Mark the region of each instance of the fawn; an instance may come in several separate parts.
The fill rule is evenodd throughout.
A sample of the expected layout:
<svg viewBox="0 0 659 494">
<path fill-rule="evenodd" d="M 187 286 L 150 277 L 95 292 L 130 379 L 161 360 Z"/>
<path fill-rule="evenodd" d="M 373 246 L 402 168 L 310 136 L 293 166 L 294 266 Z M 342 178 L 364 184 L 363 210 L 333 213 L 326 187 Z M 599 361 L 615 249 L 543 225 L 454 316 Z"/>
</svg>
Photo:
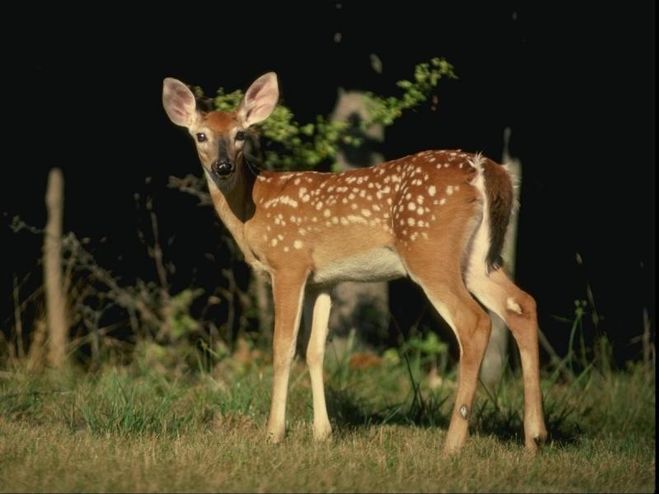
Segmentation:
<svg viewBox="0 0 659 494">
<path fill-rule="evenodd" d="M 468 425 L 481 363 L 491 330 L 490 318 L 472 295 L 507 323 L 519 347 L 523 372 L 525 446 L 534 452 L 546 436 L 539 376 L 538 332 L 535 299 L 517 287 L 502 270 L 500 255 L 513 204 L 513 184 L 506 167 L 478 154 L 444 150 L 426 151 L 367 168 L 334 173 L 258 171 L 244 158 L 247 130 L 270 116 L 279 98 L 277 76 L 271 71 L 251 83 L 236 111 L 200 111 L 191 90 L 182 82 L 166 77 L 163 86 L 163 106 L 172 123 L 187 128 L 195 143 L 216 212 L 234 237 L 246 260 L 255 270 L 268 273 L 272 284 L 275 316 L 273 343 L 273 386 L 267 430 L 270 441 L 279 442 L 285 435 L 285 414 L 290 366 L 294 356 L 303 298 L 313 297 L 312 325 L 306 355 L 311 380 L 314 416 L 313 428 L 314 438 L 321 441 L 332 434 L 324 396 L 323 364 L 333 284 L 343 281 L 376 281 L 408 276 L 419 285 L 458 338 L 460 353 L 458 389 L 444 448 L 449 453 L 460 449 L 468 435 Z"/>
</svg>

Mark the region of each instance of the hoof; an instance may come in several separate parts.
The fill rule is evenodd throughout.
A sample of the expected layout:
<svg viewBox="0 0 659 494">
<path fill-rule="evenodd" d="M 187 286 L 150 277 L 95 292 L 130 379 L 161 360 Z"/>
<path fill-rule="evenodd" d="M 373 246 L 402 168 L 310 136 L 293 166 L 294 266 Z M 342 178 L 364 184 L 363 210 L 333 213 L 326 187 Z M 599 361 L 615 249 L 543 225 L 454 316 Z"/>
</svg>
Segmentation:
<svg viewBox="0 0 659 494">
<path fill-rule="evenodd" d="M 460 453 L 461 450 L 464 443 L 446 442 L 444 446 L 443 451 L 442 453 L 445 458 L 448 457 L 454 456 Z"/>
<path fill-rule="evenodd" d="M 332 438 L 331 437 L 332 431 L 331 427 L 326 427 L 328 428 L 323 428 L 315 429 L 314 427 L 313 433 L 314 441 L 319 442 L 323 442 L 327 441 Z"/>
<path fill-rule="evenodd" d="M 271 444 L 277 444 L 281 443 L 284 437 L 284 433 L 280 433 L 270 432 L 270 430 L 267 434 L 267 442 Z"/>
<path fill-rule="evenodd" d="M 542 432 L 534 434 L 536 435 L 527 436 L 526 444 L 526 448 L 530 453 L 535 453 L 546 443 L 548 435 L 546 431 L 542 431 Z"/>
</svg>

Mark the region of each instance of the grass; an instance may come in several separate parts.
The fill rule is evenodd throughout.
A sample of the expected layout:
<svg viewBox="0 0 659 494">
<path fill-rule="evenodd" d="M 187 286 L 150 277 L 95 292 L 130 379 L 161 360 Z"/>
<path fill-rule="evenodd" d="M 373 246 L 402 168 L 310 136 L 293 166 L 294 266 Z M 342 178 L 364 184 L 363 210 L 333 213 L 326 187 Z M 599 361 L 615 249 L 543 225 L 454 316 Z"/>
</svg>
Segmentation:
<svg viewBox="0 0 659 494">
<path fill-rule="evenodd" d="M 523 451 L 521 433 L 522 392 L 519 376 L 508 375 L 492 399 L 481 389 L 477 396 L 471 438 L 460 456 L 446 459 L 440 455 L 456 382 L 451 374 L 432 391 L 422 375 L 413 376 L 420 387 L 415 393 L 405 364 L 380 361 L 367 368 L 355 368 L 330 358 L 327 367 L 328 402 L 335 433 L 330 443 L 316 444 L 312 441 L 310 392 L 306 368 L 299 362 L 292 371 L 288 418 L 288 436 L 282 445 L 270 445 L 264 441 L 271 382 L 270 367 L 257 360 L 239 363 L 229 358 L 211 373 L 177 373 L 108 367 L 92 375 L 74 372 L 34 375 L 18 370 L 4 373 L 0 379 L 0 491 L 369 491 L 436 491 L 649 492 L 655 490 L 655 385 L 653 373 L 636 365 L 625 372 L 601 374 L 593 370 L 572 383 L 544 382 L 547 419 L 552 439 L 539 456 L 531 457 Z"/>
</svg>

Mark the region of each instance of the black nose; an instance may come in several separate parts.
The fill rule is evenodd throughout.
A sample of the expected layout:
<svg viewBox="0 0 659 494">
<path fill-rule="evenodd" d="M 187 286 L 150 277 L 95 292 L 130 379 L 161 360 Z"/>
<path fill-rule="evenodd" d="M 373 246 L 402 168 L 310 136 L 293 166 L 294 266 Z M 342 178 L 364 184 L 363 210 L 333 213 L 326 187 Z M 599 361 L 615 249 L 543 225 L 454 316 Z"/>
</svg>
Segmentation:
<svg viewBox="0 0 659 494">
<path fill-rule="evenodd" d="M 212 171 L 219 176 L 226 176 L 230 174 L 234 171 L 234 166 L 232 162 L 227 160 L 218 160 L 212 164 Z"/>
</svg>

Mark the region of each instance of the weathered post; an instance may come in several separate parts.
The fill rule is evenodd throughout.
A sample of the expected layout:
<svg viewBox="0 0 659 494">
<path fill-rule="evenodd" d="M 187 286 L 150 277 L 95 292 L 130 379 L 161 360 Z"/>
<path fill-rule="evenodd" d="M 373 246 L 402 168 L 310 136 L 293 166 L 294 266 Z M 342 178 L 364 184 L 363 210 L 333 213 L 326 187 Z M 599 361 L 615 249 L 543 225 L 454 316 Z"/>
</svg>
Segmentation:
<svg viewBox="0 0 659 494">
<path fill-rule="evenodd" d="M 490 311 L 492 319 L 492 332 L 481 367 L 480 377 L 484 385 L 490 389 L 494 388 L 502 376 L 507 361 L 508 349 L 508 330 L 504 322 Z M 502 254 L 505 269 L 511 278 L 514 278 L 515 266 L 517 231 L 518 214 L 517 208 L 513 208 Z M 504 132 L 504 140 L 502 156 L 502 162 L 507 164 L 512 175 L 517 178 L 517 185 L 514 189 L 514 202 L 518 204 L 519 194 L 519 187 L 521 183 L 521 161 L 517 158 L 510 155 L 509 147 L 511 132 L 510 127 L 505 127 Z"/>
<path fill-rule="evenodd" d="M 66 359 L 67 333 L 68 331 L 65 312 L 65 298 L 62 280 L 62 233 L 63 211 L 63 196 L 64 182 L 61 170 L 54 167 L 49 173 L 46 196 L 47 216 L 47 223 L 44 237 L 43 256 L 43 262 L 48 334 L 48 360 L 50 365 L 56 368 L 62 367 Z"/>
</svg>

